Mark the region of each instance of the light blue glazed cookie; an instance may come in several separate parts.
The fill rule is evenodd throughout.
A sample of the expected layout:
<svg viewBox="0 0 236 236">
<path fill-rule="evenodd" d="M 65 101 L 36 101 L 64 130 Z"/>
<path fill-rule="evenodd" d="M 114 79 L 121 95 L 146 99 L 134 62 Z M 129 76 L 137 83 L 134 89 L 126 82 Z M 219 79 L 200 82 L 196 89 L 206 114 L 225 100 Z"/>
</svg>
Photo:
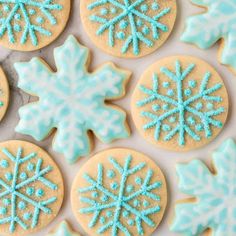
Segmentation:
<svg viewBox="0 0 236 236">
<path fill-rule="evenodd" d="M 175 56 L 165 58 L 155 63 L 148 68 L 141 77 L 135 90 L 132 99 L 132 111 L 133 119 L 140 133 L 149 141 L 160 147 L 177 151 L 186 151 L 197 148 L 206 144 L 215 138 L 222 128 L 226 120 L 228 111 L 228 97 L 226 89 L 222 80 L 218 73 L 212 67 L 202 60 L 188 56 Z"/>
<path fill-rule="evenodd" d="M 30 62 L 22 63 L 16 63 L 15 67 L 19 75 L 19 81 L 18 86 L 27 93 L 35 95 L 39 97 L 39 101 L 22 107 L 19 111 L 20 117 L 20 121 L 16 128 L 16 131 L 25 134 L 30 135 L 39 141 L 47 137 L 52 130 L 56 127 L 57 131 L 53 145 L 53 149 L 58 152 L 64 154 L 67 160 L 71 163 L 75 162 L 80 156 L 88 155 L 91 149 L 88 131 L 91 130 L 99 139 L 105 143 L 109 143 L 116 139 L 129 137 L 129 133 L 126 121 L 126 113 L 116 107 L 104 104 L 105 100 L 114 100 L 125 95 L 125 85 L 130 75 L 128 71 L 120 70 L 111 63 L 107 63 L 94 72 L 90 73 L 87 71 L 88 53 L 88 49 L 80 45 L 73 36 L 69 36 L 64 45 L 56 49 L 54 53 L 57 68 L 57 72 L 52 72 L 44 61 L 38 58 L 33 58 Z"/>
<path fill-rule="evenodd" d="M 207 168 L 205 164 L 198 160 L 191 161 L 189 164 L 181 164 L 177 165 L 177 171 L 179 178 L 179 187 L 182 192 L 189 195 L 197 201 L 186 201 L 186 203 L 177 204 L 176 209 L 176 215 L 170 229 L 175 232 L 182 233 L 182 235 L 200 236 L 206 229 L 211 228 L 213 236 L 232 236 L 236 235 L 236 222 L 235 218 L 236 206 L 235 202 L 236 196 L 236 175 L 235 171 L 236 167 L 236 143 L 231 139 L 227 139 L 218 150 L 213 153 L 214 174 Z"/>
<path fill-rule="evenodd" d="M 223 39 L 225 41 L 222 45 L 222 53 L 220 57 L 220 62 L 231 67 L 236 71 L 236 56 L 235 58 L 236 50 L 236 30 L 235 32 L 236 24 L 236 4 L 235 0 L 226 0 L 222 1 L 218 0 L 191 0 L 191 2 L 195 4 L 207 9 L 204 13 L 187 18 L 187 25 L 185 30 L 181 38 L 181 40 L 188 43 L 192 43 L 198 46 L 203 49 L 207 49 L 216 43 L 219 39 Z"/>
<path fill-rule="evenodd" d="M 16 236 L 25 234 L 29 235 L 44 227 L 54 219 L 59 211 L 61 206 L 64 194 L 63 180 L 59 169 L 45 151 L 35 145 L 23 141 L 13 140 L 0 143 L 0 235 L 12 235 Z"/>
<path fill-rule="evenodd" d="M 80 0 L 80 12 L 82 21 L 85 29 L 92 40 L 97 46 L 108 53 L 116 56 L 132 58 L 144 56 L 154 51 L 162 45 L 167 39 L 173 28 L 177 12 L 176 8 L 176 0 L 123 0 L 125 1 L 110 0 L 106 1 L 102 0 Z"/>
<path fill-rule="evenodd" d="M 17 50 L 24 51 L 32 51 L 43 47 L 47 45 L 51 42 L 61 33 L 65 26 L 69 17 L 70 9 L 70 0 L 0 0 L 0 44 L 6 47 Z"/>
<path fill-rule="evenodd" d="M 127 236 L 132 235 L 142 235 L 147 236 L 151 235 L 158 226 L 164 214 L 167 201 L 167 192 L 165 179 L 159 167 L 150 159 L 142 154 L 132 150 L 131 149 L 111 149 L 98 153 L 87 162 L 80 170 L 74 181 L 71 194 L 72 206 L 73 211 L 79 223 L 89 235 L 110 235 L 112 236 L 123 235 Z"/>
<path fill-rule="evenodd" d="M 56 230 L 52 233 L 47 234 L 46 236 L 80 236 L 80 234 L 76 232 L 72 231 L 72 230 L 67 222 L 68 221 L 62 221 L 58 226 Z"/>
</svg>

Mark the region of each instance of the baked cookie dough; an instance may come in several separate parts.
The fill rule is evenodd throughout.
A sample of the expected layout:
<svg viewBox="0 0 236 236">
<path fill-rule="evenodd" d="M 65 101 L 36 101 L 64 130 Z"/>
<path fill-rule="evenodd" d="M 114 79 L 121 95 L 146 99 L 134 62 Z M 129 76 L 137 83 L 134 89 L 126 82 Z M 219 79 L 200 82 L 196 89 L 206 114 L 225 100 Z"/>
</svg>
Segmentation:
<svg viewBox="0 0 236 236">
<path fill-rule="evenodd" d="M 37 231 L 51 222 L 56 216 L 61 208 L 64 192 L 63 180 L 60 171 L 55 163 L 47 153 L 36 145 L 23 141 L 13 140 L 0 143 L 0 235 L 11 235 L 18 236 L 23 234 L 27 235 Z"/>
<path fill-rule="evenodd" d="M 188 151 L 202 146 L 210 142 L 218 135 L 226 121 L 228 110 L 228 95 L 224 83 L 218 73 L 212 67 L 202 60 L 188 56 L 172 56 L 158 61 L 149 67 L 142 75 L 133 94 L 131 104 L 133 119 L 138 130 L 144 138 L 159 147 L 175 151 Z"/>
<path fill-rule="evenodd" d="M 153 52 L 161 46 L 167 39 L 173 29 L 177 13 L 176 0 L 127 0 L 123 1 L 119 0 L 110 0 L 106 1 L 100 0 L 80 0 L 80 13 L 83 25 L 86 32 L 97 47 L 112 55 L 120 57 L 131 58 L 141 57 Z"/>
<path fill-rule="evenodd" d="M 88 161 L 80 170 L 73 183 L 71 194 L 72 209 L 77 219 L 88 235 L 145 235 L 150 235 L 158 226 L 162 219 L 167 203 L 167 189 L 165 179 L 159 167 L 148 157 L 140 153 L 130 149 L 116 148 L 118 149 L 109 149 L 97 154 Z"/>
<path fill-rule="evenodd" d="M 0 121 L 1 121 L 5 114 L 7 110 L 9 102 L 9 87 L 7 79 L 1 67 L 0 68 Z"/>
<path fill-rule="evenodd" d="M 64 28 L 68 20 L 70 11 L 70 0 L 33 0 L 29 1 L 21 0 L 0 0 L 0 45 L 4 46 L 4 47 L 20 51 L 33 51 L 42 48 L 46 46 L 52 42 L 60 35 Z"/>
</svg>

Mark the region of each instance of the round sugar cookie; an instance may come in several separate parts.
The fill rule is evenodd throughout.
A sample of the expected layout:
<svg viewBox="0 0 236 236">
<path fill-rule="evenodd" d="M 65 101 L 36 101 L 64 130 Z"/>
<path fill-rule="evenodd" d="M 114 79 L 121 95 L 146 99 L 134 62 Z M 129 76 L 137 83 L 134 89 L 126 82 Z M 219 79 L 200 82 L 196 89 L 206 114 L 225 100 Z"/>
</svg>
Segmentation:
<svg viewBox="0 0 236 236">
<path fill-rule="evenodd" d="M 27 235 L 37 231 L 45 226 L 55 218 L 61 208 L 64 192 L 63 180 L 60 171 L 55 163 L 47 153 L 37 146 L 28 142 L 15 140 L 0 143 L 0 225 L 0 235 L 13 235 L 15 236 L 24 234 Z"/>
<path fill-rule="evenodd" d="M 0 68 L 0 121 L 1 121 L 5 114 L 7 110 L 9 102 L 9 87 L 7 79 L 1 67 Z"/>
<path fill-rule="evenodd" d="M 103 151 L 97 154 L 88 161 L 80 170 L 73 183 L 71 194 L 72 209 L 77 219 L 88 235 L 143 235 L 150 235 L 160 223 L 164 214 L 167 202 L 167 189 L 165 179 L 159 167 L 148 157 L 136 151 L 129 149 L 116 148 Z"/>
<path fill-rule="evenodd" d="M 218 135 L 226 121 L 228 112 L 228 95 L 224 83 L 218 73 L 208 64 L 202 60 L 188 56 L 172 56 L 158 61 L 152 65 L 144 72 L 135 89 L 132 98 L 132 113 L 133 119 L 138 130 L 145 139 L 158 146 L 167 149 L 175 151 L 188 151 L 202 146 L 210 142 Z"/>
<path fill-rule="evenodd" d="M 144 56 L 153 52 L 161 46 L 166 41 L 174 26 L 177 12 L 176 0 L 127 0 L 123 1 L 119 0 L 111 0 L 107 1 L 99 0 L 80 0 L 80 13 L 84 28 L 87 33 L 96 46 L 108 53 L 115 56 L 127 58 L 135 58 Z"/>
<path fill-rule="evenodd" d="M 65 27 L 69 17 L 70 9 L 70 0 L 51 0 L 47 1 L 43 0 L 31 1 L 20 0 L 16 1 L 9 0 L 5 0 L 0 2 L 0 14 L 1 18 L 0 25 L 0 45 L 14 50 L 23 51 L 33 51 L 42 48 L 46 46 L 55 40 L 61 33 Z"/>
</svg>

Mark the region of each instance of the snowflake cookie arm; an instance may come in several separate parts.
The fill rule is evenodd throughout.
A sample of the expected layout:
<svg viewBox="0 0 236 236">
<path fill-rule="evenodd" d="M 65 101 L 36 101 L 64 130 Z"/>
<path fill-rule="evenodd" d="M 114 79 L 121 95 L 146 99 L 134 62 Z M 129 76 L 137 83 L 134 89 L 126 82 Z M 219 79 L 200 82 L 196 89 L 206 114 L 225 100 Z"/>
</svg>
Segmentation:
<svg viewBox="0 0 236 236">
<path fill-rule="evenodd" d="M 177 171 L 179 178 L 179 188 L 182 192 L 197 198 L 199 199 L 195 202 L 189 202 L 186 199 L 186 203 L 178 204 L 177 205 L 175 210 L 176 214 L 175 219 L 171 226 L 171 230 L 175 232 L 182 233 L 189 236 L 193 236 L 200 235 L 205 229 L 209 227 L 209 224 L 214 216 L 209 210 L 211 210 L 211 206 L 201 200 L 204 196 L 209 195 L 211 191 L 215 192 L 214 187 L 215 181 L 214 177 L 209 170 L 200 160 L 195 160 L 185 165 L 177 165 Z M 209 196 L 209 200 L 211 200 L 211 196 Z"/>
</svg>

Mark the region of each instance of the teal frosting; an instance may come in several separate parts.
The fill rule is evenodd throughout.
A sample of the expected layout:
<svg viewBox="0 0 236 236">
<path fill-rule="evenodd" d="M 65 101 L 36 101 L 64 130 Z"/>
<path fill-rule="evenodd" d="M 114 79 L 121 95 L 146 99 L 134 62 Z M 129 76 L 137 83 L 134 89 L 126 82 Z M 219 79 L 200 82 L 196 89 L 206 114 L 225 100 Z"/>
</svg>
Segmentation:
<svg viewBox="0 0 236 236">
<path fill-rule="evenodd" d="M 121 234 L 126 236 L 130 236 L 134 229 L 135 228 L 138 235 L 145 235 L 144 224 L 147 227 L 155 227 L 156 225 L 154 221 L 150 218 L 151 215 L 159 213 L 161 209 L 159 205 L 161 198 L 153 191 L 162 188 L 162 183 L 154 178 L 154 174 L 152 169 L 147 170 L 145 179 L 142 181 L 137 175 L 134 185 L 128 184 L 128 180 L 131 176 L 136 175 L 144 171 L 144 167 L 146 167 L 146 163 L 141 162 L 136 165 L 132 165 L 132 155 L 125 158 L 125 162 L 122 166 L 115 158 L 110 158 L 109 160 L 117 174 L 120 176 L 120 182 L 115 189 L 112 186 L 108 187 L 104 186 L 103 182 L 103 178 L 106 171 L 103 164 L 98 164 L 97 171 L 97 178 L 95 179 L 86 172 L 83 177 L 87 181 L 88 186 L 79 189 L 80 197 L 80 201 L 88 206 L 79 209 L 80 213 L 91 215 L 91 220 L 87 226 L 91 228 L 98 226 L 97 234 L 110 233 L 109 235 L 114 236 Z M 87 197 L 87 193 L 93 191 L 95 190 L 109 197 L 104 201 L 99 201 L 99 200 Z M 148 200 L 152 202 L 152 206 L 150 208 Z"/>
<path fill-rule="evenodd" d="M 45 236 L 80 236 L 80 234 L 76 232 L 72 231 L 69 225 L 66 221 L 62 221 L 58 226 L 54 233 L 50 233 Z"/>
<path fill-rule="evenodd" d="M 89 19 L 93 22 L 100 24 L 100 26 L 97 31 L 97 35 L 103 35 L 106 31 L 108 34 L 108 43 L 111 48 L 115 46 L 116 39 L 124 41 L 122 45 L 121 51 L 124 55 L 126 53 L 131 49 L 134 55 L 140 55 L 140 44 L 143 44 L 149 48 L 154 46 L 154 42 L 160 39 L 160 32 L 168 32 L 168 27 L 161 22 L 162 18 L 170 13 L 171 9 L 170 7 L 166 7 L 162 9 L 159 9 L 158 0 L 157 2 L 154 0 L 151 5 L 150 2 L 146 0 L 127 0 L 120 2 L 116 0 L 111 0 L 107 1 L 101 0 L 96 0 L 87 6 L 88 10 L 90 10 L 95 13 L 90 15 Z M 96 9 L 102 6 L 106 6 L 108 4 L 112 5 L 115 10 L 111 11 L 109 15 L 102 13 L 98 14 Z M 119 37 L 114 37 L 117 36 L 117 25 L 120 26 L 120 29 L 125 29 L 129 27 L 130 34 L 125 34 L 123 31 L 119 32 Z M 143 29 L 139 28 L 145 22 Z M 168 6 L 168 2 L 166 5 Z"/>
<path fill-rule="evenodd" d="M 52 211 L 49 207 L 49 205 L 57 201 L 57 197 L 51 195 L 48 199 L 47 194 L 47 189 L 53 190 L 57 190 L 57 185 L 50 181 L 45 175 L 52 171 L 52 166 L 48 165 L 43 165 L 43 160 L 37 156 L 37 153 L 33 152 L 26 156 L 22 156 L 23 150 L 20 146 L 16 154 L 11 153 L 5 148 L 1 149 L 1 156 L 4 156 L 5 159 L 2 160 L 1 163 L 11 163 L 11 165 L 0 165 L 0 169 L 9 171 L 7 174 L 7 181 L 4 180 L 4 178 L 0 178 L 1 193 L 0 194 L 0 225 L 9 224 L 9 233 L 15 233 L 16 227 L 20 227 L 26 230 L 29 228 L 35 228 L 38 224 L 39 217 L 43 214 L 51 214 Z M 40 200 L 41 194 L 39 197 L 36 193 L 36 197 L 32 197 L 33 192 L 34 188 L 29 187 L 33 185 L 36 186 L 38 181 L 45 190 L 37 189 L 37 193 L 38 192 L 44 191 L 46 197 Z M 28 176 L 27 173 L 23 171 L 25 165 L 31 161 L 36 161 L 36 166 L 35 171 Z M 30 206 L 30 209 L 27 207 Z M 23 214 L 23 218 L 21 217 Z"/>
<path fill-rule="evenodd" d="M 154 129 L 154 136 L 155 140 L 159 141 L 162 131 L 164 134 L 164 141 L 168 141 L 174 138 L 175 135 L 178 135 L 178 142 L 179 146 L 185 146 L 185 140 L 186 134 L 195 141 L 201 141 L 203 137 L 208 138 L 212 137 L 212 132 L 211 127 L 222 128 L 223 125 L 221 121 L 217 120 L 217 116 L 225 112 L 225 109 L 222 105 L 215 109 L 213 105 L 206 112 L 203 105 L 203 104 L 210 102 L 213 104 L 221 103 L 223 98 L 217 95 L 224 84 L 219 83 L 209 86 L 209 83 L 212 76 L 210 72 L 206 72 L 202 79 L 199 83 L 198 92 L 195 94 L 192 93 L 191 88 L 197 85 L 196 81 L 191 80 L 187 83 L 188 77 L 196 66 L 195 64 L 190 64 L 187 68 L 183 69 L 179 60 L 177 60 L 175 64 L 175 70 L 174 72 L 165 67 L 161 68 L 161 73 L 165 75 L 166 79 L 162 84 L 163 88 L 168 89 L 171 84 L 175 87 L 171 94 L 167 90 L 167 94 L 161 94 L 159 91 L 159 81 L 158 74 L 154 73 L 152 78 L 153 84 L 152 89 L 146 87 L 141 85 L 139 88 L 142 93 L 146 95 L 146 98 L 137 102 L 137 106 L 143 109 L 140 115 L 151 120 L 142 128 L 145 130 Z M 153 111 L 146 111 L 146 104 L 152 104 Z M 196 120 L 201 121 L 196 128 L 191 126 L 195 125 Z M 200 123 L 203 125 L 204 135 L 199 127 Z M 164 103 L 161 108 L 158 103 Z M 187 85 L 189 88 L 183 88 Z"/>
<path fill-rule="evenodd" d="M 128 78 L 128 73 L 115 67 L 112 63 L 107 63 L 98 70 L 92 73 L 88 73 L 86 69 L 86 65 L 88 58 L 88 49 L 80 45 L 73 36 L 69 36 L 64 45 L 54 50 L 54 55 L 58 71 L 54 73 L 38 58 L 33 58 L 30 62 L 22 63 L 16 63 L 15 67 L 19 75 L 19 81 L 18 86 L 26 92 L 31 94 L 35 94 L 40 98 L 38 102 L 27 105 L 19 109 L 20 121 L 16 128 L 17 132 L 33 136 L 37 140 L 43 140 L 49 134 L 52 129 L 57 128 L 57 133 L 53 145 L 54 150 L 65 155 L 66 159 L 71 163 L 75 162 L 80 156 L 88 155 L 91 149 L 88 134 L 88 130 L 92 130 L 97 137 L 105 143 L 109 143 L 115 139 L 124 138 L 130 136 L 125 123 L 126 117 L 125 113 L 111 106 L 105 105 L 104 101 L 118 98 L 124 95 L 124 86 Z"/>
<path fill-rule="evenodd" d="M 232 67 L 236 70 L 236 56 L 235 58 L 236 50 L 236 33 L 235 29 L 236 25 L 236 4 L 235 0 L 226 0 L 222 1 L 210 0 L 190 0 L 195 4 L 201 7 L 207 8 L 206 13 L 192 16 L 187 19 L 187 26 L 181 38 L 181 40 L 188 43 L 192 43 L 198 46 L 203 49 L 206 49 L 210 47 L 214 44 L 220 39 L 224 39 L 224 46 L 221 57 L 221 62 Z"/>
<path fill-rule="evenodd" d="M 38 44 L 38 35 L 45 36 L 49 37 L 52 34 L 50 30 L 45 28 L 41 26 L 46 18 L 50 24 L 53 25 L 57 24 L 57 19 L 53 16 L 53 12 L 62 10 L 62 5 L 56 3 L 52 0 L 9 0 L 0 0 L 0 11 L 2 14 L 0 20 L 0 38 L 7 35 L 9 42 L 13 44 L 16 43 L 16 35 L 20 34 L 20 43 L 25 44 L 29 40 L 31 41 L 32 45 L 37 46 Z M 13 25 L 15 20 L 21 22 L 22 27 L 18 24 Z M 32 15 L 36 14 L 38 16 L 36 20 L 33 20 Z"/>
<path fill-rule="evenodd" d="M 235 236 L 236 234 L 235 220 L 236 214 L 236 208 L 234 203 L 236 198 L 236 171 L 235 173 L 236 165 L 236 145 L 233 139 L 227 139 L 218 150 L 213 153 L 213 163 L 216 171 L 216 175 L 211 173 L 204 163 L 198 160 L 191 161 L 189 164 L 181 164 L 177 165 L 177 171 L 179 178 L 179 189 L 184 193 L 196 198 L 197 201 L 177 204 L 176 209 L 176 215 L 170 229 L 175 232 L 182 233 L 183 235 L 196 236 L 200 235 L 208 228 L 212 229 L 212 235 L 217 236 Z"/>
</svg>

